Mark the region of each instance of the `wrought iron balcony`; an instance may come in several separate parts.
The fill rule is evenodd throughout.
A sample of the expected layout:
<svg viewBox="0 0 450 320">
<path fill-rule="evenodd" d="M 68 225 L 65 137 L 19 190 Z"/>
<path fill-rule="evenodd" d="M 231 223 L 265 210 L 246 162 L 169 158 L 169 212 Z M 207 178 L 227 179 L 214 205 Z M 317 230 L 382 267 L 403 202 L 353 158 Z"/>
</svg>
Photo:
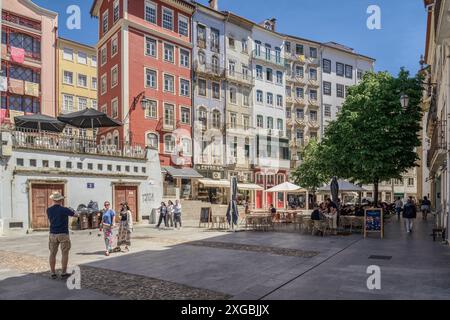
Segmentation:
<svg viewBox="0 0 450 320">
<path fill-rule="evenodd" d="M 447 149 L 446 124 L 446 120 L 442 121 L 438 121 L 434 124 L 433 133 L 430 143 L 430 148 L 428 151 L 427 159 L 427 163 L 428 167 L 432 167 L 433 163 L 439 155 L 444 156 Z"/>
<path fill-rule="evenodd" d="M 256 50 L 256 49 L 252 51 L 252 58 L 261 61 L 265 62 L 270 63 L 279 67 L 287 67 L 289 61 L 279 55 L 267 52 L 265 48 L 261 48 L 260 50 Z"/>
<path fill-rule="evenodd" d="M 195 72 L 204 75 L 208 76 L 206 77 L 223 78 L 225 75 L 225 68 L 219 65 L 204 63 L 205 64 L 200 63 L 197 59 L 194 63 L 194 68 Z"/>
</svg>

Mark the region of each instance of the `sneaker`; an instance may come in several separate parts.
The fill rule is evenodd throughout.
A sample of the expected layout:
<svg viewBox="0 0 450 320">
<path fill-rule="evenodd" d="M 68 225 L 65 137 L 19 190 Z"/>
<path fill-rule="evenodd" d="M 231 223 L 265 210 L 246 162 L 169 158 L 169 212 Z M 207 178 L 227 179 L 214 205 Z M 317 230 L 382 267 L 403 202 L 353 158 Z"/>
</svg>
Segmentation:
<svg viewBox="0 0 450 320">
<path fill-rule="evenodd" d="M 54 280 L 57 279 L 57 275 L 53 273 L 54 274 L 51 274 L 50 278 Z"/>
<path fill-rule="evenodd" d="M 109 256 L 111 254 L 108 252 L 109 251 L 105 252 L 105 256 Z"/>
<path fill-rule="evenodd" d="M 67 273 L 63 273 L 62 275 L 61 273 L 61 279 L 64 279 L 62 280 L 67 279 L 71 276 L 71 275 Z"/>
</svg>

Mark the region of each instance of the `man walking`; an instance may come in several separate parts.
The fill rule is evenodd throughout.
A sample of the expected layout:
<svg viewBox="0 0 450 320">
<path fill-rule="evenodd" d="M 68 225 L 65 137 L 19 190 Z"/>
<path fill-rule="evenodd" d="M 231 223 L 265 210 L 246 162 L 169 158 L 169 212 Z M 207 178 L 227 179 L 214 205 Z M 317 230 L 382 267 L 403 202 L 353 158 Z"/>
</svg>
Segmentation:
<svg viewBox="0 0 450 320">
<path fill-rule="evenodd" d="M 415 204 L 412 199 L 411 197 L 410 197 L 404 207 L 403 212 L 403 217 L 405 220 L 405 224 L 407 233 L 411 233 L 413 228 L 413 220 L 416 219 L 417 212 Z"/>
<path fill-rule="evenodd" d="M 398 219 L 400 219 L 400 215 L 402 210 L 403 204 L 403 202 L 402 202 L 400 197 L 399 196 L 395 202 L 395 209 L 398 216 Z"/>
<path fill-rule="evenodd" d="M 58 192 L 53 192 L 50 198 L 54 202 L 53 206 L 47 209 L 47 214 L 50 225 L 49 246 L 50 254 L 49 261 L 51 272 L 51 278 L 56 279 L 57 277 L 55 268 L 56 262 L 56 257 L 59 246 L 61 246 L 62 258 L 61 265 L 62 263 L 62 271 L 61 278 L 66 279 L 71 276 L 67 272 L 67 268 L 69 256 L 69 252 L 71 248 L 71 244 L 68 226 L 69 216 L 78 216 L 75 212 L 62 206 L 63 201 L 65 197 Z"/>
</svg>

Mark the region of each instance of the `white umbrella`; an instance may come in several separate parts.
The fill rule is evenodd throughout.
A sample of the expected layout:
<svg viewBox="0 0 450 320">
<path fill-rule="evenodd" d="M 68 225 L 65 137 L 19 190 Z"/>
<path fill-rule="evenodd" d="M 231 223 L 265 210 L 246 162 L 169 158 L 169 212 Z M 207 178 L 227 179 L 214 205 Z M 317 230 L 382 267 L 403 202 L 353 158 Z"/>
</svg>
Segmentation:
<svg viewBox="0 0 450 320">
<path fill-rule="evenodd" d="M 286 182 L 281 184 L 267 190 L 266 192 L 279 193 L 283 193 L 284 199 L 285 209 L 287 204 L 286 201 L 286 194 L 289 193 L 298 193 L 307 192 L 307 190 L 301 187 L 296 185 L 289 182 Z"/>
</svg>

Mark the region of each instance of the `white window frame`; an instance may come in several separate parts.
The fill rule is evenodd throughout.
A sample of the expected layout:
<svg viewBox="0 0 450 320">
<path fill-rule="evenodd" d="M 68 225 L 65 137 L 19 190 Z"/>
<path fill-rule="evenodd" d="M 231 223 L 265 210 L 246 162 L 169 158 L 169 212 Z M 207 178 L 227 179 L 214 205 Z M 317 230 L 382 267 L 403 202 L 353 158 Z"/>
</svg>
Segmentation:
<svg viewBox="0 0 450 320">
<path fill-rule="evenodd" d="M 189 79 L 181 78 L 180 76 L 179 81 L 179 92 L 180 96 L 186 97 L 190 97 L 191 95 L 191 83 Z M 188 90 L 187 95 L 183 94 L 182 85 L 183 80 L 188 82 Z"/>
<path fill-rule="evenodd" d="M 107 50 L 107 46 L 105 43 L 105 45 L 101 47 L 100 51 L 101 65 L 102 66 L 103 66 L 107 63 L 108 59 Z M 103 62 L 103 57 L 105 57 L 104 61 Z"/>
<path fill-rule="evenodd" d="M 160 144 L 160 138 L 159 133 L 158 133 L 154 131 L 149 131 L 145 132 L 145 145 L 150 147 L 148 143 L 148 137 L 149 135 L 153 135 L 156 136 L 157 140 L 156 147 L 155 145 L 155 150 L 158 150 L 159 152 Z"/>
<path fill-rule="evenodd" d="M 164 29 L 174 31 L 174 25 L 175 19 L 174 14 L 174 10 L 171 9 L 163 6 L 162 8 L 161 15 L 161 27 Z M 171 13 L 172 21 L 171 20 L 172 27 L 170 28 L 166 28 L 164 25 L 164 15 L 165 11 Z"/>
<path fill-rule="evenodd" d="M 87 108 L 88 108 L 88 98 L 84 97 L 77 97 L 77 106 L 79 107 L 77 107 L 79 111 L 83 110 Z M 82 100 L 86 101 L 85 108 L 82 108 L 81 105 L 80 101 L 82 101 Z"/>
<path fill-rule="evenodd" d="M 77 54 L 77 62 L 78 64 L 87 65 L 88 63 L 88 54 L 82 51 L 78 51 Z M 85 55 L 85 60 L 84 60 L 85 62 L 80 61 L 80 54 L 83 55 Z"/>
<path fill-rule="evenodd" d="M 77 76 L 77 87 L 86 88 L 88 88 L 88 76 L 84 74 L 78 73 Z M 86 85 L 84 85 L 80 84 L 80 77 L 84 77 L 86 80 Z"/>
<path fill-rule="evenodd" d="M 189 107 L 180 105 L 180 121 L 182 124 L 189 125 L 191 124 L 191 109 Z M 183 109 L 188 110 L 189 113 L 188 120 L 189 121 L 185 122 L 183 121 Z"/>
<path fill-rule="evenodd" d="M 155 3 L 151 1 L 146 0 L 144 4 L 144 20 L 149 23 L 154 24 L 156 25 L 157 23 L 158 9 L 158 5 Z M 153 7 L 155 11 L 155 18 L 154 16 L 155 21 L 153 22 L 146 19 L 147 16 L 146 15 L 147 7 Z"/>
<path fill-rule="evenodd" d="M 103 95 L 107 93 L 108 86 L 107 83 L 108 79 L 107 78 L 107 73 L 104 73 L 101 77 L 101 82 L 100 86 L 101 86 L 100 92 L 101 90 L 101 95 Z M 103 85 L 103 81 L 104 77 L 106 80 L 105 85 Z"/>
<path fill-rule="evenodd" d="M 149 36 L 145 36 L 144 54 L 145 56 L 150 57 L 157 59 L 158 57 L 158 40 L 154 38 Z M 147 42 L 148 44 L 148 40 L 149 40 L 153 41 L 155 45 L 154 50 L 154 55 L 148 53 L 147 48 L 148 50 Z"/>
<path fill-rule="evenodd" d="M 117 34 L 115 35 L 111 38 L 111 58 L 115 57 L 118 53 L 118 48 L 119 50 L 118 45 L 119 47 L 118 42 L 118 36 Z M 116 47 L 116 51 L 114 53 L 114 47 Z M 113 44 L 116 43 L 115 45 Z"/>
<path fill-rule="evenodd" d="M 100 111 L 106 114 L 109 114 L 106 112 L 108 112 L 107 108 L 107 104 L 105 104 L 100 107 Z"/>
<path fill-rule="evenodd" d="M 74 97 L 73 95 L 63 94 L 63 106 L 62 111 L 65 112 L 72 112 L 77 111 L 73 108 L 75 107 L 74 101 Z M 69 108 L 66 108 L 66 102 L 68 101 L 67 98 L 71 98 L 71 102 L 72 106 L 69 110 Z"/>
<path fill-rule="evenodd" d="M 181 14 L 178 14 L 178 34 L 185 37 L 189 37 L 190 32 L 190 28 L 189 19 L 188 17 Z M 180 22 L 184 22 L 182 21 L 185 20 L 187 27 L 187 35 L 181 34 L 180 31 Z"/>
<path fill-rule="evenodd" d="M 238 104 L 238 100 L 237 96 L 238 92 L 237 88 L 233 86 L 230 86 L 229 91 L 229 97 L 230 103 L 236 105 Z M 231 97 L 231 92 L 233 91 L 235 92 L 234 103 L 233 100 Z"/>
<path fill-rule="evenodd" d="M 117 86 L 119 82 L 119 71 L 117 63 L 116 65 L 111 68 L 111 88 L 113 88 Z M 116 83 L 114 83 L 114 79 L 113 75 L 115 71 L 117 72 L 117 76 Z"/>
<path fill-rule="evenodd" d="M 167 73 L 163 73 L 163 91 L 166 92 L 174 94 L 176 93 L 175 87 L 176 77 L 174 75 Z M 173 79 L 172 84 L 172 90 L 167 90 L 166 87 L 166 76 L 169 77 L 171 77 Z"/>
<path fill-rule="evenodd" d="M 214 100 L 216 100 L 220 101 L 221 99 L 221 86 L 220 82 L 214 81 L 212 81 L 211 84 L 211 95 Z M 214 96 L 214 92 L 213 87 L 214 89 L 214 84 L 218 85 L 219 90 L 218 91 L 218 98 Z"/>
<path fill-rule="evenodd" d="M 200 78 L 198 79 L 197 90 L 197 95 L 203 97 L 207 97 L 208 95 L 208 81 L 206 79 Z M 201 94 L 200 93 L 200 81 L 204 81 L 205 83 L 205 95 Z"/>
<path fill-rule="evenodd" d="M 103 34 L 106 34 L 109 30 L 109 10 L 107 10 L 103 13 L 102 18 L 102 30 Z M 106 22 L 106 28 L 105 25 L 105 17 L 107 17 Z"/>
<path fill-rule="evenodd" d="M 154 69 L 146 67 L 144 69 L 144 80 L 145 88 L 149 88 L 157 90 L 158 88 L 158 71 Z M 148 86 L 147 77 L 147 72 L 149 71 L 153 71 L 155 74 L 155 85 L 154 87 L 150 86 Z"/>
<path fill-rule="evenodd" d="M 116 23 L 120 18 L 120 2 L 119 0 L 115 0 L 113 6 L 113 23 Z M 116 15 L 116 9 L 118 9 L 117 12 L 117 18 Z"/>
<path fill-rule="evenodd" d="M 74 73 L 71 71 L 65 70 L 63 72 L 63 84 L 68 85 L 72 85 L 73 87 L 74 83 L 74 79 L 73 77 Z M 68 73 L 72 74 L 72 81 L 70 83 L 66 81 L 66 73 Z"/>
<path fill-rule="evenodd" d="M 175 63 L 175 54 L 176 48 L 174 44 L 169 43 L 165 42 L 164 44 L 163 42 L 163 58 L 164 62 L 170 63 L 173 64 Z M 171 46 L 173 48 L 172 55 L 172 60 L 167 60 L 166 57 L 166 45 Z"/>
<path fill-rule="evenodd" d="M 98 64 L 98 62 L 97 55 L 91 55 L 91 67 L 97 68 Z"/>
<path fill-rule="evenodd" d="M 183 150 L 183 156 L 192 156 L 192 139 L 191 139 L 188 137 L 182 137 L 180 143 L 181 141 L 182 152 Z M 182 143 L 185 141 L 189 141 L 189 150 L 185 150 L 185 145 Z"/>
<path fill-rule="evenodd" d="M 91 77 L 91 89 L 93 90 L 97 90 L 98 88 L 98 81 L 97 77 Z"/>
<path fill-rule="evenodd" d="M 168 133 L 163 136 L 163 145 L 164 153 L 167 154 L 171 154 L 175 151 L 176 145 L 176 140 L 174 136 L 170 133 Z M 171 141 L 173 145 L 173 149 L 171 150 L 169 150 L 165 147 L 167 147 L 166 142 L 166 138 L 170 136 L 171 137 Z"/>
<path fill-rule="evenodd" d="M 64 47 L 63 50 L 63 59 L 69 61 L 73 61 L 74 50 L 71 48 Z M 66 50 L 71 52 L 71 57 L 69 60 L 66 56 Z"/>
<path fill-rule="evenodd" d="M 146 119 L 158 119 L 158 100 L 154 99 L 148 99 L 147 102 L 150 103 L 146 106 L 145 110 L 144 115 Z M 155 116 L 151 116 L 151 111 L 150 113 L 151 107 L 151 102 L 155 102 Z"/>
<path fill-rule="evenodd" d="M 190 69 L 191 62 L 190 64 L 191 58 L 191 52 L 188 50 L 180 48 L 179 51 L 179 59 L 180 59 L 179 63 L 180 67 L 181 67 L 185 68 Z M 185 65 L 183 64 L 182 53 L 183 51 L 187 53 L 188 53 L 188 58 L 187 65 Z"/>
<path fill-rule="evenodd" d="M 119 115 L 119 102 L 117 97 L 111 100 L 111 117 L 114 119 L 118 119 Z M 114 115 L 114 104 L 117 103 L 116 106 L 117 104 L 117 115 Z"/>
</svg>

